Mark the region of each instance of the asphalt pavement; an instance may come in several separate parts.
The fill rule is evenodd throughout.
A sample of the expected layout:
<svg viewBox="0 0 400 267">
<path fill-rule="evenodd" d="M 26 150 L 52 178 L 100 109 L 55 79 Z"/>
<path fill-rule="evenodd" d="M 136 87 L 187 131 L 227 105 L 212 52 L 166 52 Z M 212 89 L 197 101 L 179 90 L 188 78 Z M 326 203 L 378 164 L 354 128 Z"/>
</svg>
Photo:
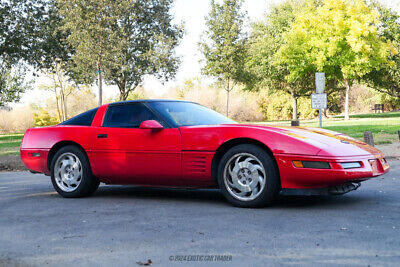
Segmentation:
<svg viewBox="0 0 400 267">
<path fill-rule="evenodd" d="M 94 266 L 137 266 L 145 264 L 156 266 L 186 265 L 205 266 L 215 265 L 266 266 L 297 265 L 332 266 L 392 266 L 400 264 L 400 161 L 390 161 L 391 172 L 387 175 L 364 182 L 358 190 L 342 196 L 296 197 L 280 197 L 273 207 L 258 209 L 243 209 L 232 207 L 222 196 L 218 190 L 187 190 L 144 188 L 129 186 L 110 186 L 102 185 L 92 197 L 77 199 L 65 199 L 56 194 L 48 176 L 26 172 L 0 172 L 0 265 L 23 266 Z"/>
</svg>

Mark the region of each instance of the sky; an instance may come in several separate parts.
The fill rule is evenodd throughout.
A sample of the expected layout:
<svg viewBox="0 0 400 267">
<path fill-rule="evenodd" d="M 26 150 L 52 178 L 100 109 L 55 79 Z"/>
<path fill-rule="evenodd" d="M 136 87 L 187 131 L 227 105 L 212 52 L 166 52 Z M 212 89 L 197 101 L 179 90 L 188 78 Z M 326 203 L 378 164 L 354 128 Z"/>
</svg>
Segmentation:
<svg viewBox="0 0 400 267">
<path fill-rule="evenodd" d="M 169 88 L 182 84 L 186 80 L 195 77 L 201 76 L 201 63 L 199 62 L 202 58 L 201 54 L 198 48 L 198 44 L 205 29 L 205 17 L 208 13 L 210 8 L 210 0 L 176 0 L 171 12 L 174 17 L 176 22 L 184 22 L 185 34 L 180 44 L 176 49 L 177 55 L 181 57 L 182 62 L 174 79 L 166 83 L 162 84 L 155 78 L 150 76 L 145 78 L 143 85 L 144 89 L 153 92 L 158 95 L 168 92 Z M 278 4 L 283 0 L 245 0 L 242 9 L 247 12 L 248 21 L 253 21 L 262 20 L 264 13 L 268 10 L 271 5 Z M 39 85 L 49 83 L 44 77 L 34 78 L 34 88 L 23 95 L 19 105 L 34 103 L 40 103 L 42 100 L 52 96 L 51 93 L 38 89 Z M 105 85 L 103 88 L 103 95 L 107 98 L 115 96 L 119 93 L 116 86 L 109 86 Z M 381 0 L 383 3 L 400 12 L 400 0 Z M 93 91 L 97 94 L 97 86 L 93 86 Z M 31 75 L 27 75 L 27 78 L 33 78 Z"/>
</svg>

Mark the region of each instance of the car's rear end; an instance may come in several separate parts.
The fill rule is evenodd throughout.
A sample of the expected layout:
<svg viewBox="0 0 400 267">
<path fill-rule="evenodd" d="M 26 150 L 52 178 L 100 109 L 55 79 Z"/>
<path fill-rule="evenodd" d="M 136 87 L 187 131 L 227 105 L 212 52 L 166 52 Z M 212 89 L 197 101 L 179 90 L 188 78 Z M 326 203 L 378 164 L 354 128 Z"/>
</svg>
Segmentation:
<svg viewBox="0 0 400 267">
<path fill-rule="evenodd" d="M 64 145 L 73 144 L 87 151 L 90 149 L 91 127 L 86 126 L 68 125 L 55 125 L 55 126 L 32 128 L 28 129 L 25 133 L 20 147 L 21 159 L 27 168 L 32 171 L 46 174 L 50 174 L 49 168 L 52 157 L 58 148 Z"/>
<path fill-rule="evenodd" d="M 49 174 L 48 166 L 47 165 L 47 161 L 48 155 L 50 148 L 45 145 L 43 147 L 41 140 L 46 138 L 45 136 L 41 136 L 39 132 L 39 128 L 31 128 L 33 129 L 28 129 L 25 133 L 21 143 L 20 150 L 20 155 L 22 161 L 28 169 L 34 172 L 38 172 L 42 173 Z"/>
</svg>

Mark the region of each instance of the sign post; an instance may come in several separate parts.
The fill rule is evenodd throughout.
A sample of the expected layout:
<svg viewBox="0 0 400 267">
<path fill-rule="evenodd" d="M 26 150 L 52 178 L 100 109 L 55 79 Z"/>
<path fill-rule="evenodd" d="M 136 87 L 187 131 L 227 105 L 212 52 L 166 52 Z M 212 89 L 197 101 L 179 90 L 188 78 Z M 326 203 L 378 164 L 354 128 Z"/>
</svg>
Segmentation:
<svg viewBox="0 0 400 267">
<path fill-rule="evenodd" d="M 315 72 L 316 90 L 316 94 L 312 94 L 311 99 L 311 105 L 312 109 L 319 109 L 319 127 L 322 128 L 322 109 L 326 109 L 327 107 L 327 96 L 325 92 L 324 94 L 325 84 L 325 73 L 317 72 L 316 74 Z"/>
</svg>

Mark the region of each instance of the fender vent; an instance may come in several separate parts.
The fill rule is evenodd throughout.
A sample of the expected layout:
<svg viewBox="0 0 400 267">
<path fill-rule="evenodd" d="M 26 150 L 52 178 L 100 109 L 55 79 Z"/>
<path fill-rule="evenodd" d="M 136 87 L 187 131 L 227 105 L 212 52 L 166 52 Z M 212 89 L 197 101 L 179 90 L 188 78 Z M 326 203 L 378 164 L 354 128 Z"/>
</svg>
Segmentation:
<svg viewBox="0 0 400 267">
<path fill-rule="evenodd" d="M 206 157 L 204 156 L 188 156 L 184 161 L 184 172 L 189 173 L 205 173 L 206 171 Z"/>
</svg>

